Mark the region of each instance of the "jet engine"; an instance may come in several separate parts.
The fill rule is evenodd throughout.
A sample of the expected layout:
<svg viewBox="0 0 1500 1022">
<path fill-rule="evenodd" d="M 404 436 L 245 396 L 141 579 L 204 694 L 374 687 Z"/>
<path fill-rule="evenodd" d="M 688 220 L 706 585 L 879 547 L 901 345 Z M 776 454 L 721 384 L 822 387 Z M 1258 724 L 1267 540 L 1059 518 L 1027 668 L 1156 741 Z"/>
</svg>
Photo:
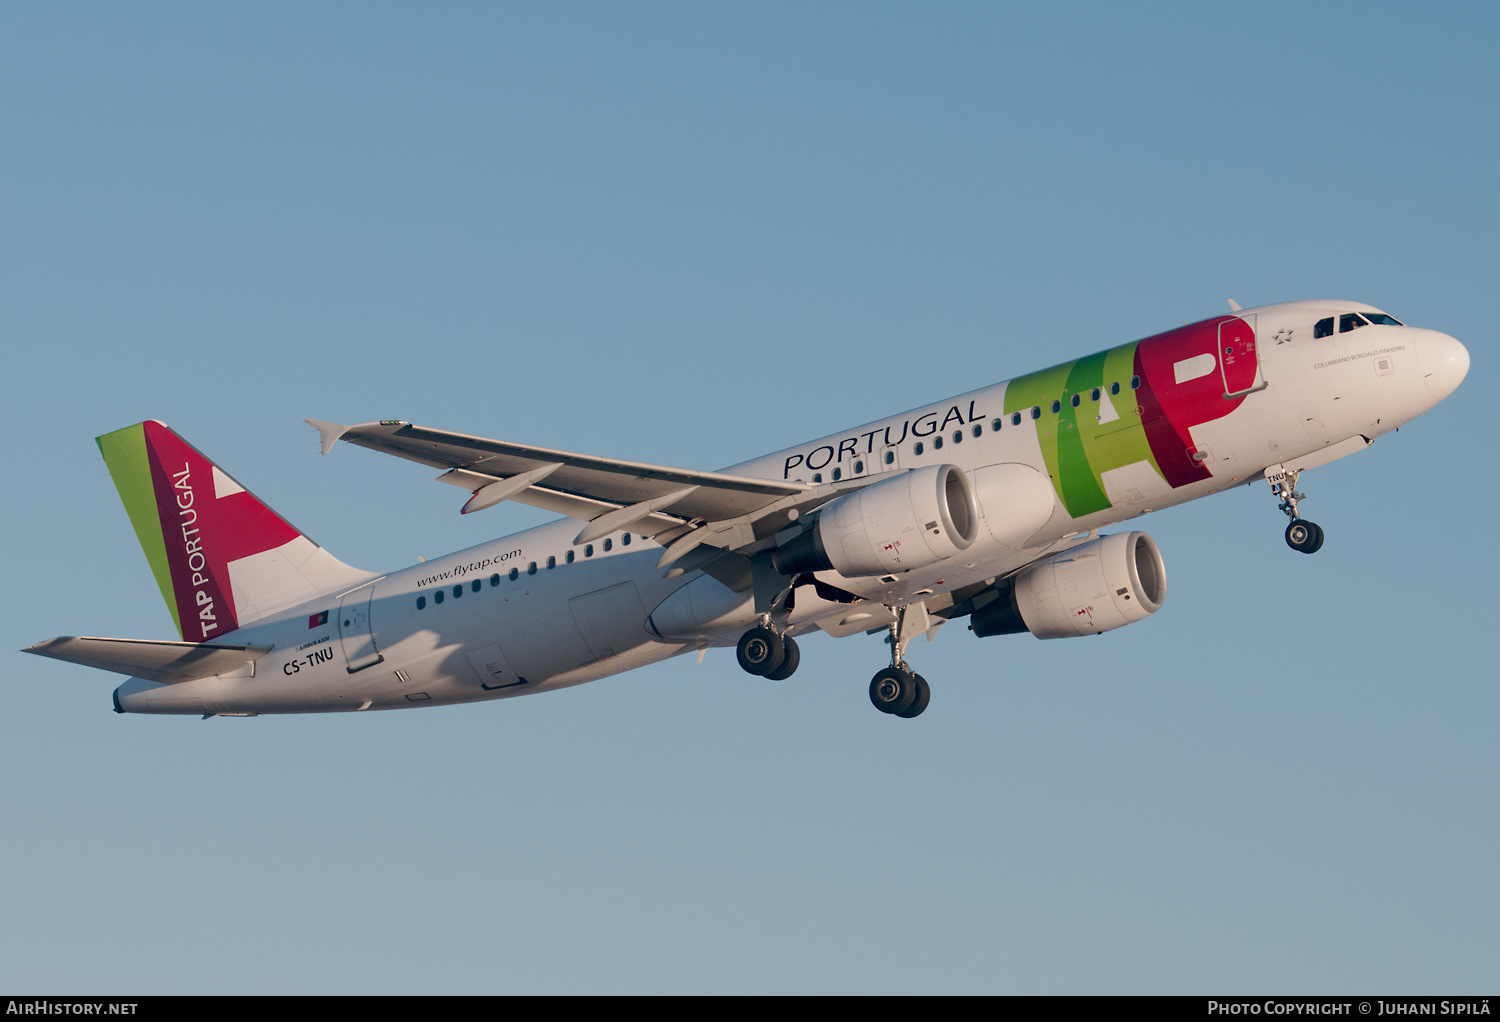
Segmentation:
<svg viewBox="0 0 1500 1022">
<path fill-rule="evenodd" d="M 999 586 L 997 598 L 973 611 L 970 628 L 980 637 L 1028 631 L 1042 639 L 1102 633 L 1142 619 L 1159 609 L 1166 596 L 1166 578 L 1160 550 L 1149 535 L 1140 531 L 1102 537 L 1034 564 Z"/>
<path fill-rule="evenodd" d="M 980 524 L 975 494 L 966 474 L 955 465 L 943 464 L 907 472 L 868 486 L 830 502 L 819 511 L 815 522 L 772 554 L 774 567 L 784 575 L 831 570 L 850 578 L 900 572 L 928 566 L 967 549 L 974 542 Z"/>
</svg>

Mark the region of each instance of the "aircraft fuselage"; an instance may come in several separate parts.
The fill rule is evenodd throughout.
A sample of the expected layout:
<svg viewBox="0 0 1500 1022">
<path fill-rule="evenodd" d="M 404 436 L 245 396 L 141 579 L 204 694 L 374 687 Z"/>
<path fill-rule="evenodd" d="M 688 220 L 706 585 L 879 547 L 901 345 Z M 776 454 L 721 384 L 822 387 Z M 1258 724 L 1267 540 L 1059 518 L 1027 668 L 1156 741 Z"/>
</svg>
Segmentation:
<svg viewBox="0 0 1500 1022">
<path fill-rule="evenodd" d="M 972 481 L 984 521 L 972 546 L 935 564 L 892 573 L 849 576 L 825 570 L 817 578 L 861 600 L 839 603 L 798 589 L 794 608 L 779 620 L 789 636 L 822 629 L 837 636 L 886 626 L 894 608 L 922 605 L 936 616 L 964 593 L 1089 539 L 1097 530 L 1265 477 L 1268 469 L 1310 467 L 1360 449 L 1442 401 L 1462 380 L 1469 358 L 1457 340 L 1432 330 L 1380 322 L 1377 309 L 1348 302 L 1295 302 L 1219 316 L 848 429 L 726 469 L 741 476 L 825 486 L 830 498 L 883 477 L 939 464 L 957 465 Z M 213 640 L 274 647 L 251 667 L 226 675 L 168 685 L 134 679 L 116 689 L 116 707 L 124 712 L 218 714 L 381 709 L 504 698 L 593 681 L 702 647 L 731 645 L 766 609 L 755 585 L 743 589 L 695 569 L 672 577 L 657 566 L 661 545 L 627 529 L 575 546 L 579 522 L 565 519 L 383 575 L 350 591 L 308 601 Z M 1037 500 L 1015 502 L 1025 484 L 1039 487 Z M 775 549 L 779 539 L 765 536 L 760 548 Z M 1350 315 L 1363 322 L 1339 330 Z"/>
</svg>

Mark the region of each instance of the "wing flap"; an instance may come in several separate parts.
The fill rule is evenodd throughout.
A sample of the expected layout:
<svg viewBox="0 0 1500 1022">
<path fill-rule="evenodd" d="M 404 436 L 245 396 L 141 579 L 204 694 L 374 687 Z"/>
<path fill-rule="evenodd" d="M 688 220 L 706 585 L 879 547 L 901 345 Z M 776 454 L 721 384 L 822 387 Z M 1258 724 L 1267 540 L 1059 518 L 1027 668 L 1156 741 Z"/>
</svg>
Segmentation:
<svg viewBox="0 0 1500 1022">
<path fill-rule="evenodd" d="M 22 651 L 99 669 L 165 683 L 176 683 L 243 670 L 271 650 L 272 646 L 243 646 L 167 641 L 88 637 L 58 637 L 34 645 Z"/>
</svg>

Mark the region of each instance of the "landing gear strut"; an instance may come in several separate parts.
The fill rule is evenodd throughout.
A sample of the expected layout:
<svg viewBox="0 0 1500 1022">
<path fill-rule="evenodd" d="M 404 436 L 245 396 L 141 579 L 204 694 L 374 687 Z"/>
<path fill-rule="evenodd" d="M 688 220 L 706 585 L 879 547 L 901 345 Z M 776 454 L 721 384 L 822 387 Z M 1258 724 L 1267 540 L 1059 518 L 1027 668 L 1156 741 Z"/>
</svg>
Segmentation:
<svg viewBox="0 0 1500 1022">
<path fill-rule="evenodd" d="M 1306 554 L 1315 553 L 1324 544 L 1324 530 L 1316 524 L 1302 519 L 1299 514 L 1298 502 L 1307 496 L 1296 489 L 1301 469 L 1267 475 L 1273 494 L 1280 499 L 1279 507 L 1291 520 L 1285 532 L 1286 543 L 1293 549 Z"/>
<path fill-rule="evenodd" d="M 930 688 L 925 679 L 911 670 L 904 660 L 905 648 L 908 640 L 902 637 L 902 626 L 906 612 L 905 608 L 897 608 L 895 621 L 890 625 L 891 665 L 877 672 L 870 683 L 869 693 L 872 704 L 880 711 L 905 718 L 918 717 L 927 707 L 930 700 Z"/>
</svg>

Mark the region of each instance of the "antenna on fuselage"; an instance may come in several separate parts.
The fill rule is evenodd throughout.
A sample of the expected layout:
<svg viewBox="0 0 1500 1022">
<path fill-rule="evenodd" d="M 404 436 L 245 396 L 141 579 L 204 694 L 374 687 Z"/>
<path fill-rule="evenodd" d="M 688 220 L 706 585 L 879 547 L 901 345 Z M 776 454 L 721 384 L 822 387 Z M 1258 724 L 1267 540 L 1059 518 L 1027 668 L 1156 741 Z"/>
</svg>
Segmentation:
<svg viewBox="0 0 1500 1022">
<path fill-rule="evenodd" d="M 1233 298 L 1228 299 L 1228 303 L 1232 311 L 1236 313 L 1241 312 L 1242 308 Z"/>
</svg>

